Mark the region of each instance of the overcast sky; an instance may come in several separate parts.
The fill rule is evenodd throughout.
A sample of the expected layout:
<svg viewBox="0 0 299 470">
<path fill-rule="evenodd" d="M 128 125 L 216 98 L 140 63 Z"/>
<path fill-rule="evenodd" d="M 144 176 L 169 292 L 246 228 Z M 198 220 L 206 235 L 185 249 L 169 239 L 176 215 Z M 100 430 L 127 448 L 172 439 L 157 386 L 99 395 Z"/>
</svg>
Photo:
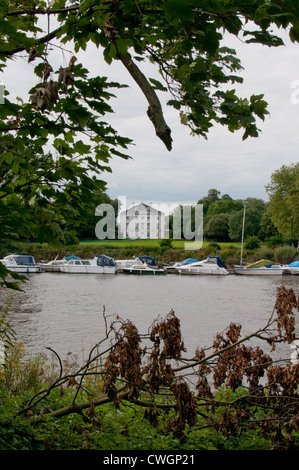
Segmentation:
<svg viewBox="0 0 299 470">
<path fill-rule="evenodd" d="M 223 194 L 228 194 L 235 199 L 240 198 L 255 197 L 267 200 L 265 185 L 269 183 L 271 174 L 284 165 L 298 162 L 299 126 L 299 106 L 294 98 L 299 98 L 299 45 L 287 41 L 287 45 L 279 48 L 270 48 L 253 44 L 245 45 L 237 40 L 231 40 L 227 45 L 235 47 L 245 69 L 242 74 L 245 82 L 239 88 L 239 94 L 245 98 L 254 93 L 264 93 L 269 105 L 270 116 L 263 122 L 259 120 L 258 124 L 262 132 L 259 138 L 242 141 L 242 131 L 233 134 L 219 124 L 211 130 L 207 141 L 200 137 L 192 137 L 188 128 L 180 124 L 177 113 L 169 107 L 164 106 L 164 114 L 166 122 L 172 128 L 173 148 L 170 153 L 160 139 L 156 137 L 154 129 L 146 114 L 148 104 L 142 93 L 121 64 L 108 65 L 103 61 L 101 52 L 92 47 L 88 51 L 76 55 L 92 74 L 106 75 L 109 79 L 129 84 L 129 88 L 117 91 L 118 98 L 110 102 L 115 112 L 112 116 L 105 117 L 118 130 L 119 134 L 134 139 L 134 145 L 130 149 L 132 160 L 125 160 L 115 157 L 111 162 L 113 173 L 102 175 L 108 184 L 108 193 L 111 198 L 126 197 L 128 201 L 185 202 L 197 201 L 206 195 L 211 188 L 215 188 Z M 23 59 L 11 62 L 0 78 L 12 94 L 24 96 L 33 84 L 33 66 Z M 145 69 L 147 76 L 159 78 L 157 74 L 149 65 Z M 169 98 L 159 93 L 162 102 Z M 68 60 L 70 56 L 65 52 L 63 60 Z"/>
</svg>

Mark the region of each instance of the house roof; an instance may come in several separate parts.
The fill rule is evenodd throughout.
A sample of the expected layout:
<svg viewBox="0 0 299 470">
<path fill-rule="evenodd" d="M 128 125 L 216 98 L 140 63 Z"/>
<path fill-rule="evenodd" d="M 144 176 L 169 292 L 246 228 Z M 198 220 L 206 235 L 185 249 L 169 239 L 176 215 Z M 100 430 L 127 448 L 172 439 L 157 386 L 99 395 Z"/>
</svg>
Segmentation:
<svg viewBox="0 0 299 470">
<path fill-rule="evenodd" d="M 142 202 L 134 206 L 130 207 L 126 210 L 120 213 L 120 214 L 124 214 L 128 212 L 133 210 L 135 211 L 142 207 L 144 207 L 146 209 L 150 209 L 151 212 L 155 212 L 159 213 L 164 214 L 163 212 L 149 205 Z"/>
</svg>

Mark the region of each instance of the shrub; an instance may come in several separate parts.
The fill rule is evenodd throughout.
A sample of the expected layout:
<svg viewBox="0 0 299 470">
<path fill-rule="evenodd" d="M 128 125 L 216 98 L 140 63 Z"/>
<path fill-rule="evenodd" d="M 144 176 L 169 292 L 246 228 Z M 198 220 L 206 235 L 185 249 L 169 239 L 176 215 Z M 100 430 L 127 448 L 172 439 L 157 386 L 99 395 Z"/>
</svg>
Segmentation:
<svg viewBox="0 0 299 470">
<path fill-rule="evenodd" d="M 290 246 L 286 245 L 277 248 L 274 253 L 274 258 L 276 263 L 284 264 L 288 264 L 295 260 L 297 255 L 298 255 L 298 251 L 294 248 Z"/>
<path fill-rule="evenodd" d="M 252 249 L 250 250 L 256 249 L 260 247 L 260 240 L 255 236 L 251 236 L 246 239 L 246 243 L 245 245 L 248 250 Z"/>
</svg>

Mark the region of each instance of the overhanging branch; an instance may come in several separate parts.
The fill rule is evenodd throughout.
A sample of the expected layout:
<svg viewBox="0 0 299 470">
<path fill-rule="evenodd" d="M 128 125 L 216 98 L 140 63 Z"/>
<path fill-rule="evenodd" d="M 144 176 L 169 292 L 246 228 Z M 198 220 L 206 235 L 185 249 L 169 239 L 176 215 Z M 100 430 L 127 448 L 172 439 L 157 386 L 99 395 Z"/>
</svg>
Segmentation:
<svg viewBox="0 0 299 470">
<path fill-rule="evenodd" d="M 163 142 L 169 151 L 172 149 L 172 143 L 171 130 L 165 121 L 162 110 L 162 107 L 158 97 L 153 88 L 145 76 L 140 70 L 137 65 L 133 61 L 131 56 L 128 52 L 127 54 L 117 53 L 118 57 L 121 61 L 130 74 L 141 90 L 145 96 L 149 104 L 147 112 L 148 116 L 152 122 L 155 128 L 156 134 Z"/>
</svg>

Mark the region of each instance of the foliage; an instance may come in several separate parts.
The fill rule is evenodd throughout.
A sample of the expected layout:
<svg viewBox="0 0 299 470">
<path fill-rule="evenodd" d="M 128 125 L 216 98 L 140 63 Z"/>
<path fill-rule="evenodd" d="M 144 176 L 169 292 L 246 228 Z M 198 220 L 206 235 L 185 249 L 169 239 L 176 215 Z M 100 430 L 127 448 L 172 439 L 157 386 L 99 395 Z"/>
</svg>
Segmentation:
<svg viewBox="0 0 299 470">
<path fill-rule="evenodd" d="M 169 238 L 167 239 L 162 239 L 159 243 L 160 248 L 167 249 L 169 249 L 173 247 L 173 240 Z"/>
<path fill-rule="evenodd" d="M 286 246 L 281 246 L 276 249 L 274 253 L 274 257 L 276 262 L 282 264 L 288 264 L 294 261 L 298 255 L 298 253 L 297 249 L 290 246 L 284 245 Z"/>
<path fill-rule="evenodd" d="M 1 306 L 0 309 L 0 369 L 3 364 L 5 365 L 5 360 L 7 356 L 7 352 L 13 343 L 15 337 L 15 333 L 13 329 L 7 320 L 7 316 L 9 309 L 9 303 L 5 306 Z"/>
<path fill-rule="evenodd" d="M 220 241 L 227 240 L 229 239 L 228 232 L 228 227 L 229 215 L 226 213 L 220 213 L 208 218 L 207 222 L 204 226 L 204 235 L 207 239 L 211 240 L 212 239 Z"/>
<path fill-rule="evenodd" d="M 0 380 L 0 445 L 2 449 L 160 449 L 226 449 L 298 449 L 298 372 L 299 362 L 287 360 L 279 363 L 255 341 L 263 341 L 271 345 L 271 352 L 283 341 L 290 345 L 295 339 L 295 310 L 299 309 L 299 301 L 291 290 L 281 287 L 278 292 L 274 310 L 265 326 L 245 337 L 241 336 L 241 325 L 231 324 L 224 332 L 217 334 L 210 348 L 198 349 L 192 357 L 186 357 L 186 350 L 181 336 L 179 320 L 172 311 L 165 319 L 157 319 L 146 335 L 140 334 L 132 322 L 117 317 L 108 327 L 105 311 L 106 335 L 91 351 L 85 364 L 66 369 L 58 355 L 54 352 L 58 361 L 58 368 L 46 386 L 39 382 L 37 390 L 23 388 L 20 396 L 11 381 Z"/>
<path fill-rule="evenodd" d="M 65 244 L 67 246 L 73 245 L 77 245 L 79 243 L 79 239 L 78 239 L 75 231 L 73 230 L 64 230 L 63 233 L 63 244 Z"/>
<path fill-rule="evenodd" d="M 245 243 L 246 249 L 250 250 L 252 249 L 256 249 L 260 247 L 260 241 L 256 236 L 253 236 L 246 238 L 246 245 Z"/>
<path fill-rule="evenodd" d="M 250 206 L 246 208 L 245 227 L 244 231 L 246 236 L 253 236 L 258 234 L 260 228 L 261 214 L 260 210 L 256 208 Z M 229 236 L 232 241 L 237 241 L 241 240 L 242 236 L 242 232 L 244 212 L 242 211 L 235 212 L 231 214 L 228 222 L 229 228 Z"/>
<path fill-rule="evenodd" d="M 149 102 L 147 114 L 154 126 L 156 133 L 169 151 L 172 147 L 171 130 L 165 121 L 158 93 L 168 91 L 167 104 L 177 111 L 183 124 L 188 125 L 193 134 L 206 138 L 213 124 L 221 124 L 233 132 L 243 129 L 243 139 L 259 136 L 257 120 L 263 121 L 268 114 L 266 102 L 261 94 L 245 98 L 237 96 L 233 84 L 242 82 L 242 66 L 234 50 L 227 46 L 226 40 L 231 35 L 239 38 L 250 47 L 250 43 L 258 43 L 271 47 L 283 45 L 283 39 L 271 30 L 287 29 L 292 42 L 298 42 L 299 9 L 287 0 L 269 2 L 264 0 L 224 2 L 220 0 L 203 2 L 175 0 L 123 0 L 103 1 L 55 0 L 48 5 L 44 0 L 32 0 L 17 2 L 2 0 L 0 11 L 0 71 L 5 73 L 12 60 L 26 60 L 32 67 L 32 88 L 24 91 L 24 96 L 15 98 L 7 82 L 4 102 L 0 107 L 0 239 L 7 245 L 11 240 L 36 238 L 41 242 L 46 241 L 56 246 L 61 238 L 64 224 L 87 220 L 84 207 L 95 191 L 103 191 L 106 187 L 101 173 L 110 170 L 109 161 L 112 156 L 128 158 L 127 150 L 131 140 L 120 136 L 107 121 L 107 117 L 112 111 L 109 101 L 121 84 L 109 82 L 108 77 L 94 76 L 77 60 L 78 51 L 86 51 L 90 45 L 100 49 L 107 64 L 118 60 L 131 75 Z M 142 68 L 144 60 L 156 65 L 162 81 L 143 75 Z M 4 281 L 5 273 L 1 271 L 0 276 Z M 57 51 L 61 52 L 57 60 Z"/>
<path fill-rule="evenodd" d="M 299 238 L 299 166 L 299 162 L 288 166 L 284 165 L 279 169 L 274 172 L 271 176 L 271 182 L 266 187 L 270 199 L 269 206 L 269 211 L 274 224 L 283 236 L 289 239 L 295 237 L 295 240 Z"/>
</svg>

